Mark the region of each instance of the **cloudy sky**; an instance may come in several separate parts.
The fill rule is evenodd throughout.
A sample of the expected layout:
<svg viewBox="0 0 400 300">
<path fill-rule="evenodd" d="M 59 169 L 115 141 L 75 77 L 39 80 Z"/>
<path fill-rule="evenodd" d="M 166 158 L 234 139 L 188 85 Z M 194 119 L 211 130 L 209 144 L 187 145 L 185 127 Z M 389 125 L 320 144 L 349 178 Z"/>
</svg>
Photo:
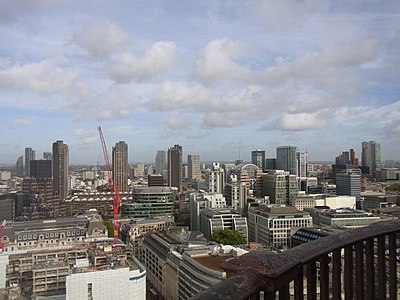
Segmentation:
<svg viewBox="0 0 400 300">
<path fill-rule="evenodd" d="M 129 162 L 153 162 L 157 150 L 179 144 L 183 145 L 184 154 L 200 154 L 202 160 L 250 160 L 250 150 L 266 149 L 268 157 L 274 157 L 276 146 L 293 145 L 308 151 L 310 160 L 332 160 L 343 151 L 353 147 L 360 158 L 361 141 L 374 140 L 381 143 L 383 160 L 389 159 L 400 160 L 400 2 L 396 0 L 220 0 L 84 0 L 0 0 L 0 112 L 1 120 L 0 163 L 14 163 L 27 146 L 36 149 L 38 159 L 43 151 L 51 151 L 51 143 L 61 139 L 70 146 L 70 161 L 74 163 L 103 161 L 97 126 L 101 124 L 109 148 L 121 139 L 129 144 Z"/>
</svg>

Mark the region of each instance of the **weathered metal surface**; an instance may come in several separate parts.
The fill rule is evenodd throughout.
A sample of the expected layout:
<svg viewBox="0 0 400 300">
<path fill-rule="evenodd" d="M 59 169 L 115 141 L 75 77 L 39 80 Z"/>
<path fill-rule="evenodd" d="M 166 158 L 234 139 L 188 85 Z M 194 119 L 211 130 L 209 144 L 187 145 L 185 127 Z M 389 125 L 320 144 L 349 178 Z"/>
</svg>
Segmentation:
<svg viewBox="0 0 400 300">
<path fill-rule="evenodd" d="M 377 297 L 381 300 L 386 299 L 386 270 L 385 249 L 385 236 L 382 236 L 378 238 L 378 293 Z"/>
<path fill-rule="evenodd" d="M 363 242 L 360 242 L 355 245 L 356 253 L 355 277 L 356 295 L 356 299 L 360 299 L 363 300 L 365 299 L 364 294 L 364 281 L 365 283 L 364 276 L 364 247 Z"/>
<path fill-rule="evenodd" d="M 366 241 L 366 250 L 365 248 L 366 254 L 366 295 L 365 295 L 367 300 L 370 300 L 375 299 L 375 277 L 374 256 L 374 241 L 375 240 L 371 239 Z"/>
<path fill-rule="evenodd" d="M 212 287 L 206 291 L 202 292 L 191 298 L 191 299 L 200 300 L 208 299 L 217 300 L 243 299 L 247 299 L 256 294 L 262 289 L 262 282 L 256 277 L 250 274 L 240 274 L 222 281 L 217 285 Z"/>
<path fill-rule="evenodd" d="M 397 268 L 396 247 L 396 234 L 391 234 L 389 237 L 389 295 L 391 300 L 393 300 L 397 299 Z"/>
</svg>

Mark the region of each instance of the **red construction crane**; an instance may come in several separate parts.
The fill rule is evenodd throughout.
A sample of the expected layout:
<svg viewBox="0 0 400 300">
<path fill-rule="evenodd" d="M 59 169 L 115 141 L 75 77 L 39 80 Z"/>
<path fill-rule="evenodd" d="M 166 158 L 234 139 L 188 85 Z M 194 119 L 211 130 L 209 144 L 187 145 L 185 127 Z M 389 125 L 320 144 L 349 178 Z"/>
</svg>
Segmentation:
<svg viewBox="0 0 400 300">
<path fill-rule="evenodd" d="M 4 228 L 6 224 L 6 220 L 4 220 L 2 224 L 0 226 L 0 249 L 3 249 L 5 245 L 2 240 L 3 238 L 3 234 Z"/>
<path fill-rule="evenodd" d="M 118 216 L 120 201 L 119 189 L 118 184 L 113 181 L 112 171 L 110 163 L 106 144 L 101 127 L 99 125 L 97 129 L 98 129 L 102 146 L 103 153 L 106 166 L 106 170 L 109 182 L 109 186 L 111 187 L 111 191 L 113 195 L 113 214 L 114 236 L 114 244 L 115 244 L 119 243 L 118 232 Z"/>
</svg>

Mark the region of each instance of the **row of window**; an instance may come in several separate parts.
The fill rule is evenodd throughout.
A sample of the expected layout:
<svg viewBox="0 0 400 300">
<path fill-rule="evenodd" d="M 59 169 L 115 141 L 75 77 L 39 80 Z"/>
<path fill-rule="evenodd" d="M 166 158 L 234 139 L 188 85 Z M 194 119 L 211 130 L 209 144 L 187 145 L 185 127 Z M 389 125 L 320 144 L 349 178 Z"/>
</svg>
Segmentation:
<svg viewBox="0 0 400 300">
<path fill-rule="evenodd" d="M 59 237 L 64 238 L 66 234 L 66 236 L 74 236 L 85 235 L 85 230 L 73 230 L 65 233 L 53 232 L 43 234 L 39 235 L 39 239 L 40 239 L 47 238 L 45 239 L 52 238 L 57 238 Z M 18 241 L 27 240 L 37 240 L 38 236 L 37 234 L 31 234 L 27 235 L 19 235 L 17 238 Z"/>
</svg>

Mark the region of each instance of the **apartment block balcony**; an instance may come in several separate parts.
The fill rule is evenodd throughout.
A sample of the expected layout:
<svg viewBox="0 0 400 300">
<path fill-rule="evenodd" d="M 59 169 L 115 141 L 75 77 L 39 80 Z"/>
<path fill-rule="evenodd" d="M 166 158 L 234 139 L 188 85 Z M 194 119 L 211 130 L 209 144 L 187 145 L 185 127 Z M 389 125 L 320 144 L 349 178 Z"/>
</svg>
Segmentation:
<svg viewBox="0 0 400 300">
<path fill-rule="evenodd" d="M 227 273 L 227 279 L 192 298 L 193 299 L 240 299 L 311 299 L 400 299 L 399 269 L 400 255 L 400 221 L 385 221 L 361 228 L 346 231 L 332 235 L 301 245 L 278 254 L 264 251 L 253 251 L 239 257 L 224 262 L 222 267 Z"/>
</svg>

